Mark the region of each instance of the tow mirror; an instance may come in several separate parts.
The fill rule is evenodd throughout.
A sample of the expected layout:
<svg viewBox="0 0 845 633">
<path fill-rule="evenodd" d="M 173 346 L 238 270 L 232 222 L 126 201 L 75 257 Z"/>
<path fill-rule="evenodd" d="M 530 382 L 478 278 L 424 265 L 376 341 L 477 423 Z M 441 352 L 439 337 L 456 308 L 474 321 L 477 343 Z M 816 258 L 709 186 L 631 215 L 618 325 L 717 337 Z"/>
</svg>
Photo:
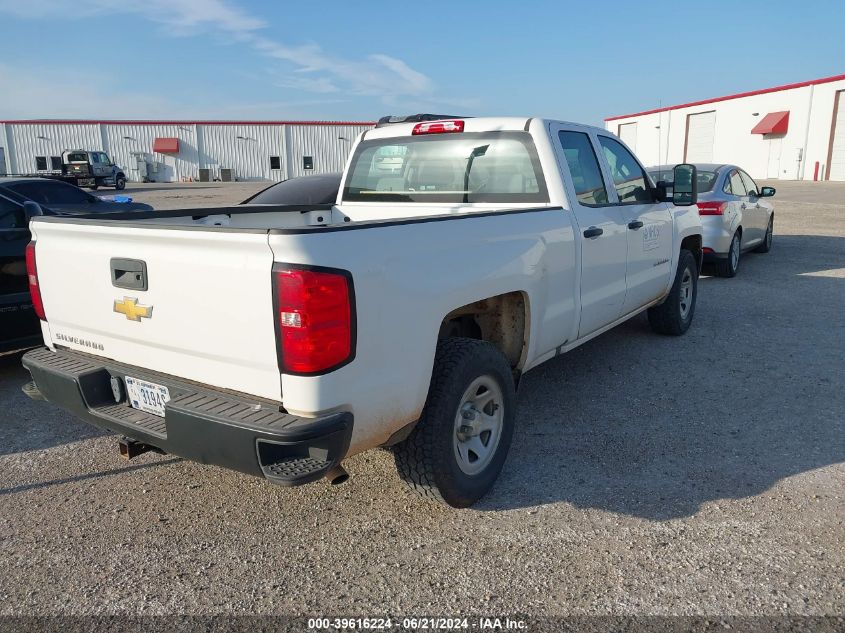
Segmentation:
<svg viewBox="0 0 845 633">
<path fill-rule="evenodd" d="M 697 168 L 691 164 L 677 164 L 673 170 L 672 201 L 675 206 L 688 206 L 696 204 L 697 200 Z"/>
<path fill-rule="evenodd" d="M 766 197 L 771 197 L 775 195 L 776 191 L 775 187 L 763 186 L 759 194 L 759 198 Z"/>
<path fill-rule="evenodd" d="M 42 209 L 39 204 L 33 201 L 25 201 L 23 205 L 24 212 L 28 221 L 32 217 L 44 215 Z"/>
</svg>

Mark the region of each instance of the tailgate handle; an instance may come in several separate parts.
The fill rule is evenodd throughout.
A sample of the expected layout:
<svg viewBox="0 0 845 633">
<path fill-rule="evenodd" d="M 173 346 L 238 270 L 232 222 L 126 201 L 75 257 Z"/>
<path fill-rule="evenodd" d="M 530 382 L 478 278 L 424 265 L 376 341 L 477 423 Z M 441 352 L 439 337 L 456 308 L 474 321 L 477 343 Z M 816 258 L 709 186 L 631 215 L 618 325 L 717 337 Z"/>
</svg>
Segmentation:
<svg viewBox="0 0 845 633">
<path fill-rule="evenodd" d="M 142 260 L 138 260 L 121 258 L 111 258 L 110 263 L 112 285 L 118 288 L 145 291 L 148 289 L 148 283 L 146 263 Z"/>
</svg>

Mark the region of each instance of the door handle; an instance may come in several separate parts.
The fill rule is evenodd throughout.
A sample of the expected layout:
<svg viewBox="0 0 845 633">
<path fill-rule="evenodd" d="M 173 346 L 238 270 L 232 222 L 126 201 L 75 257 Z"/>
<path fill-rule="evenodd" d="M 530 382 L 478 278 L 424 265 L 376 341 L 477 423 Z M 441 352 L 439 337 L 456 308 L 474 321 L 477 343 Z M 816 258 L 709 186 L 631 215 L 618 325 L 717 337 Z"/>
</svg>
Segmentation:
<svg viewBox="0 0 845 633">
<path fill-rule="evenodd" d="M 595 227 L 591 227 L 585 230 L 584 230 L 583 234 L 585 238 L 594 238 L 599 236 L 603 234 L 603 229 Z"/>
<path fill-rule="evenodd" d="M 636 230 L 643 227 L 644 223 L 642 221 L 636 220 L 632 220 L 632 221 L 628 223 L 627 227 L 631 230 Z"/>
</svg>

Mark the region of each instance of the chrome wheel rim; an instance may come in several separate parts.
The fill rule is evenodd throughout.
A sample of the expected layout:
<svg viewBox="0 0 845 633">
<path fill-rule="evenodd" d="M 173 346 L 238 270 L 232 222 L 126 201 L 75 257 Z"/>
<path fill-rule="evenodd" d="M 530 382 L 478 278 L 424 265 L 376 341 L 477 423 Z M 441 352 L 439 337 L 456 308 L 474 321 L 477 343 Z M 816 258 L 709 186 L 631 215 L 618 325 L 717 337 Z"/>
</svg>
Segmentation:
<svg viewBox="0 0 845 633">
<path fill-rule="evenodd" d="M 730 254 L 730 258 L 732 269 L 736 270 L 738 263 L 740 255 L 740 242 L 738 236 L 734 236 L 731 245 Z"/>
<path fill-rule="evenodd" d="M 474 380 L 465 391 L 461 398 L 454 424 L 453 445 L 455 458 L 461 471 L 468 475 L 476 475 L 485 469 L 493 459 L 501 437 L 504 415 L 504 405 L 502 391 L 497 382 L 488 374 Z"/>
<path fill-rule="evenodd" d="M 689 268 L 685 268 L 681 280 L 679 298 L 679 309 L 682 320 L 686 320 L 691 310 L 693 298 L 693 278 L 692 273 Z"/>
</svg>

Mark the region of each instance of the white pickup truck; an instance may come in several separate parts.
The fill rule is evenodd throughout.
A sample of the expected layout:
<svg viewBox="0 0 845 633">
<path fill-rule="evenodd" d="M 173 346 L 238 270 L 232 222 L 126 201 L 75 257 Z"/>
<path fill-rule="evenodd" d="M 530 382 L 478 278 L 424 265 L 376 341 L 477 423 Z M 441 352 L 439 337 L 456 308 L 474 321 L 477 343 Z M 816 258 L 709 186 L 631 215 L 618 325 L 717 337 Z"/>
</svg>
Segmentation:
<svg viewBox="0 0 845 633">
<path fill-rule="evenodd" d="M 400 476 L 419 493 L 457 507 L 469 506 L 489 490 L 505 462 L 515 424 L 515 388 L 522 374 L 644 311 L 659 334 L 683 335 L 693 319 L 702 250 L 693 165 L 676 166 L 672 201 L 649 178 L 640 163 L 618 138 L 603 129 L 536 118 L 473 118 L 438 120 L 387 124 L 365 132 L 355 142 L 335 205 L 303 207 L 250 206 L 80 217 L 34 217 L 27 257 L 30 288 L 46 346 L 27 353 L 22 360 L 35 381 L 24 388 L 31 397 L 46 399 L 91 423 L 123 435 L 121 451 L 127 458 L 150 448 L 242 471 L 288 486 L 327 477 L 335 483 L 346 479 L 341 460 L 367 449 L 391 446 Z"/>
</svg>

